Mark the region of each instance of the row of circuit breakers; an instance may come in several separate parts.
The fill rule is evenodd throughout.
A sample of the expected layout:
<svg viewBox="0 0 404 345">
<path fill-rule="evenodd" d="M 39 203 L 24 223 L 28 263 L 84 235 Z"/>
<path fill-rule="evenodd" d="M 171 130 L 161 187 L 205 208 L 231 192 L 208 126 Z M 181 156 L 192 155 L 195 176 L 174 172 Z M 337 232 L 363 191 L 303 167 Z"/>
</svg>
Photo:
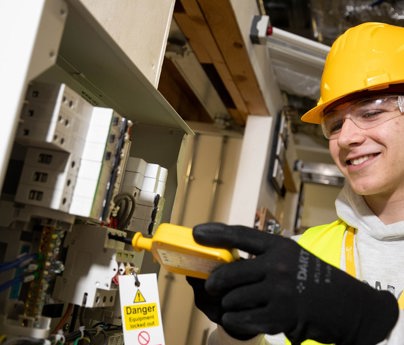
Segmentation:
<svg viewBox="0 0 404 345">
<path fill-rule="evenodd" d="M 111 108 L 95 107 L 66 85 L 35 82 L 28 87 L 0 200 L 0 344 L 79 344 L 83 343 L 116 345 L 123 344 L 118 292 L 119 286 L 118 276 L 124 274 L 137 274 L 140 270 L 143 258 L 143 252 L 135 252 L 124 243 L 108 239 L 110 233 L 125 237 L 132 236 L 136 230 L 151 236 L 159 223 L 164 202 L 164 193 L 168 169 L 130 156 L 132 123 Z"/>
</svg>

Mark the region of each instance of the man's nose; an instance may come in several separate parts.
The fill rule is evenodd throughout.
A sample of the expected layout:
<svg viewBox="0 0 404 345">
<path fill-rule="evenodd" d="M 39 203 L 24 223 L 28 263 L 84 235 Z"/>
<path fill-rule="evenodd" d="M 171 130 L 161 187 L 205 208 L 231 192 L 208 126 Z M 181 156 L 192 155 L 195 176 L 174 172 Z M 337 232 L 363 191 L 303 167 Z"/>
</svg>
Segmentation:
<svg viewBox="0 0 404 345">
<path fill-rule="evenodd" d="M 339 133 L 338 140 L 340 145 L 351 145 L 362 141 L 364 137 L 364 130 L 358 127 L 354 121 L 349 117 L 346 117 L 342 125 L 341 129 Z"/>
</svg>

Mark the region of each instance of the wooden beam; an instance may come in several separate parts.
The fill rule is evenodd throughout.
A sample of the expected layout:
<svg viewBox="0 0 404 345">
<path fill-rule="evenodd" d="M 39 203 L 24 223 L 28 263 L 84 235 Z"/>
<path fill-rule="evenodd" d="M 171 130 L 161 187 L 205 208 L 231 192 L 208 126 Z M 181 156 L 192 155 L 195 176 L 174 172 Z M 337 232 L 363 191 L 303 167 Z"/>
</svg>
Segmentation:
<svg viewBox="0 0 404 345">
<path fill-rule="evenodd" d="M 262 94 L 246 48 L 231 4 L 229 0 L 197 0 L 204 15 L 206 22 L 209 27 L 212 34 L 235 84 L 243 98 L 244 102 L 247 107 L 249 114 L 262 115 L 268 115 L 269 113 Z"/>
<path fill-rule="evenodd" d="M 165 58 L 162 68 L 158 89 L 177 112 L 185 121 L 195 121 L 209 123 L 213 123 L 213 120 L 208 113 L 175 66 L 169 59 Z"/>
<path fill-rule="evenodd" d="M 174 13 L 174 17 L 176 22 L 182 31 L 186 36 L 191 46 L 194 53 L 198 59 L 200 63 L 212 63 L 211 57 L 205 46 L 203 45 L 199 36 L 199 32 L 195 28 L 195 23 L 187 14 L 183 13 Z"/>
<path fill-rule="evenodd" d="M 199 4 L 196 0 L 180 0 L 184 12 L 174 12 L 174 18 L 182 31 L 189 41 L 189 43 L 198 59 L 202 63 L 212 63 L 226 88 L 234 104 L 234 107 L 228 107 L 229 112 L 237 124 L 244 125 L 249 111 L 245 103 L 243 95 L 241 94 L 233 77 L 229 70 L 224 57 L 215 40 L 210 28 L 205 20 L 205 16 L 201 11 Z"/>
</svg>

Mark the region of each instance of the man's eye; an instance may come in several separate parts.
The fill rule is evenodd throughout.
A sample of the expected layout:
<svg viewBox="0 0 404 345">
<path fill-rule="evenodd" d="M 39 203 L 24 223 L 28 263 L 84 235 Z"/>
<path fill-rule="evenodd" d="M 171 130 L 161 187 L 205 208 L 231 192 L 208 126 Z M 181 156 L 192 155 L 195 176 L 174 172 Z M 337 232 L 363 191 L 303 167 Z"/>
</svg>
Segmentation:
<svg viewBox="0 0 404 345">
<path fill-rule="evenodd" d="M 329 129 L 330 133 L 335 133 L 341 130 L 343 124 L 343 120 L 338 120 L 340 121 L 334 121 L 334 122 L 330 124 Z"/>
<path fill-rule="evenodd" d="M 377 118 L 387 112 L 387 110 L 379 109 L 373 109 L 369 110 L 363 111 L 359 114 L 359 118 L 365 120 L 371 120 Z"/>
</svg>

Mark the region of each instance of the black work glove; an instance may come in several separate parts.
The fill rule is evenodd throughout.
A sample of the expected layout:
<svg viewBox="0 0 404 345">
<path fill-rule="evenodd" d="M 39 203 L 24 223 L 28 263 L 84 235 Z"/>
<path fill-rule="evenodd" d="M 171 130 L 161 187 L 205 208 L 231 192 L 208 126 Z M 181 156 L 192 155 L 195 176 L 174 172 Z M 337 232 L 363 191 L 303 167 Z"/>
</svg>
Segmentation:
<svg viewBox="0 0 404 345">
<path fill-rule="evenodd" d="M 226 330 L 222 323 L 222 318 L 224 311 L 222 304 L 222 296 L 217 294 L 212 296 L 206 291 L 205 286 L 206 281 L 202 279 L 187 276 L 186 279 L 193 289 L 194 294 L 195 304 L 211 321 L 220 325 L 233 337 L 240 340 L 246 340 L 251 338 L 255 335 L 246 334 L 235 331 Z"/>
<path fill-rule="evenodd" d="M 221 301 L 222 297 L 218 295 L 214 296 L 208 294 L 204 286 L 206 281 L 202 279 L 187 276 L 186 279 L 193 289 L 194 295 L 195 304 L 213 323 L 221 324 L 221 319 L 223 315 L 224 311 L 221 305 Z"/>
<path fill-rule="evenodd" d="M 398 319 L 398 303 L 390 292 L 376 290 L 350 276 L 346 273 L 326 263 L 304 249 L 293 240 L 241 226 L 228 226 L 217 223 L 209 223 L 195 227 L 193 233 L 195 239 L 198 243 L 209 246 L 240 249 L 254 255 L 252 259 L 242 260 L 220 266 L 209 276 L 205 284 L 208 294 L 219 297 L 221 304 L 220 311 L 216 316 L 220 318 L 220 324 L 230 333 L 252 337 L 260 333 L 274 334 L 282 332 L 296 345 L 307 339 L 311 339 L 324 343 L 367 345 L 376 344 L 386 338 Z"/>
</svg>

